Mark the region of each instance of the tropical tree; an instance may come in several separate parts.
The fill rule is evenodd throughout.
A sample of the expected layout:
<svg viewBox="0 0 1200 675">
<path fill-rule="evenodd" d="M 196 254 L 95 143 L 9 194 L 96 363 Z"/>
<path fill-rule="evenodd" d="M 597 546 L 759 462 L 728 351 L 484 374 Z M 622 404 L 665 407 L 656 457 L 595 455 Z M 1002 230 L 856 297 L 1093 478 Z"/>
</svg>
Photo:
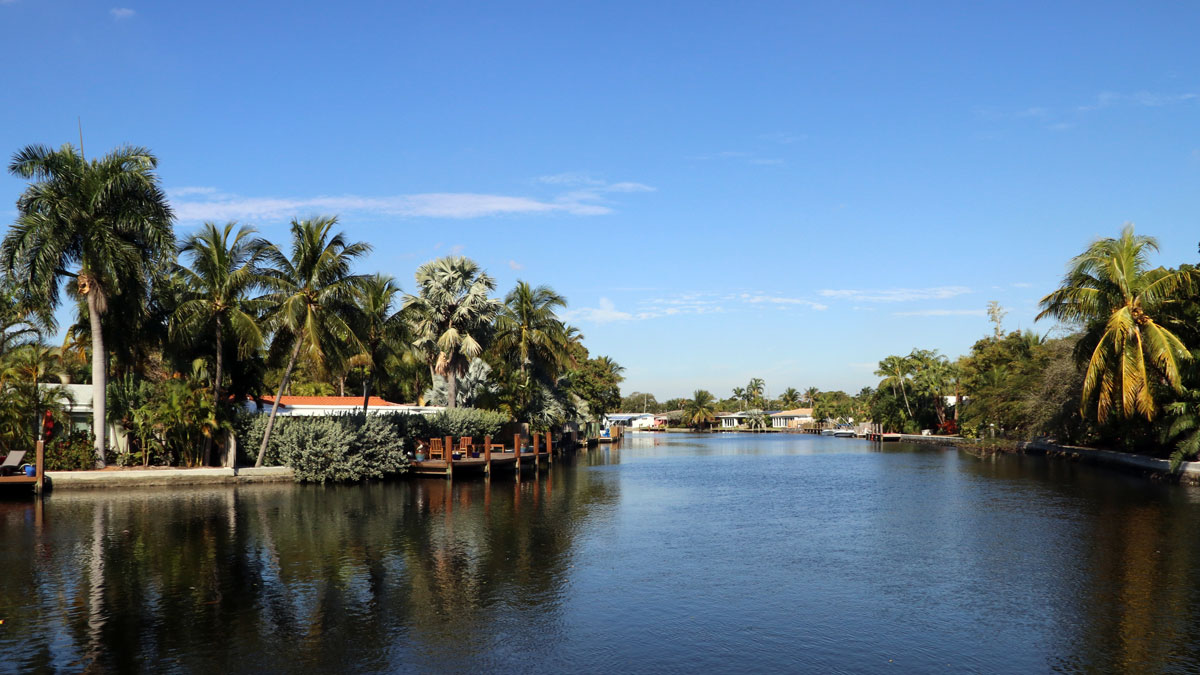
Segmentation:
<svg viewBox="0 0 1200 675">
<path fill-rule="evenodd" d="M 810 387 L 804 391 L 804 398 L 810 407 L 814 407 L 816 399 L 820 394 L 820 390 L 816 387 Z"/>
<path fill-rule="evenodd" d="M 700 389 L 694 391 L 692 398 L 685 403 L 683 410 L 683 423 L 698 429 L 712 423 L 715 419 L 715 407 L 716 399 L 709 391 Z"/>
<path fill-rule="evenodd" d="M 747 385 L 746 390 L 747 402 L 751 405 L 759 405 L 762 401 L 765 391 L 765 383 L 763 379 L 759 378 L 752 378 Z"/>
<path fill-rule="evenodd" d="M 906 386 L 911 369 L 911 363 L 906 357 L 893 355 L 886 357 L 879 362 L 879 368 L 874 372 L 876 376 L 885 377 L 879 386 L 882 387 L 886 386 L 892 389 L 894 394 L 899 391 L 903 398 L 907 415 L 910 420 L 913 416 L 908 397 Z"/>
<path fill-rule="evenodd" d="M 370 252 L 370 246 L 362 242 L 348 243 L 343 232 L 331 232 L 338 220 L 332 216 L 291 222 L 291 257 L 284 256 L 278 249 L 268 249 L 268 260 L 272 266 L 267 275 L 267 284 L 271 290 L 263 299 L 275 308 L 270 318 L 275 330 L 275 340 L 280 344 L 290 344 L 291 350 L 274 399 L 255 465 L 261 467 L 272 430 L 280 401 L 298 357 L 303 352 L 309 362 L 319 367 L 335 366 L 352 354 L 362 352 L 362 345 L 348 322 L 356 287 L 363 282 L 363 276 L 351 274 L 352 262 Z"/>
<path fill-rule="evenodd" d="M 363 412 L 367 411 L 371 392 L 378 372 L 389 358 L 400 358 L 407 340 L 408 332 L 402 309 L 396 306 L 397 295 L 402 291 L 391 276 L 377 273 L 364 279 L 354 290 L 357 309 L 354 315 L 354 326 L 363 350 L 355 359 L 366 371 L 363 383 Z"/>
<path fill-rule="evenodd" d="M 799 391 L 792 387 L 788 387 L 781 395 L 779 401 L 782 406 L 786 409 L 791 409 L 799 405 L 801 395 Z"/>
<path fill-rule="evenodd" d="M 747 396 L 746 389 L 742 387 L 734 387 L 732 390 L 732 398 L 738 402 L 739 411 L 741 410 L 745 401 L 747 400 Z"/>
<path fill-rule="evenodd" d="M 457 378 L 465 372 L 472 360 L 482 354 L 490 337 L 491 325 L 501 306 L 498 300 L 488 297 L 495 287 L 495 281 L 473 261 L 462 256 L 447 256 L 422 265 L 416 271 L 418 294 L 406 296 L 405 308 L 415 333 L 414 347 L 425 354 L 432 375 L 440 375 L 447 378 L 448 394 L 447 407 L 456 408 Z"/>
<path fill-rule="evenodd" d="M 567 338 L 564 326 L 555 313 L 555 309 L 566 307 L 566 300 L 546 285 L 534 287 L 523 281 L 518 281 L 513 290 L 509 292 L 495 319 L 496 328 L 494 346 L 503 361 L 515 370 L 518 376 L 519 408 L 526 413 L 532 390 L 530 379 L 535 378 L 543 384 L 552 382 L 568 359 Z"/>
<path fill-rule="evenodd" d="M 1158 250 L 1157 241 L 1151 237 L 1136 235 L 1132 225 L 1125 225 L 1119 237 L 1097 240 L 1071 262 L 1059 288 L 1041 300 L 1039 319 L 1050 317 L 1069 324 L 1083 325 L 1084 334 L 1078 345 L 1077 357 L 1086 367 L 1082 398 L 1085 406 L 1094 404 L 1097 420 L 1103 424 L 1113 410 L 1121 418 L 1143 417 L 1152 420 L 1158 411 L 1154 390 L 1159 381 L 1177 392 L 1181 391 L 1180 364 L 1192 358 L 1180 338 L 1167 326 L 1168 308 L 1180 290 L 1190 290 L 1194 284 L 1193 270 L 1149 269 L 1148 255 Z"/>
<path fill-rule="evenodd" d="M 264 240 L 254 237 L 255 229 L 240 226 L 234 234 L 236 223 L 230 222 L 220 228 L 211 223 L 205 223 L 199 232 L 188 237 L 180 248 L 180 256 L 190 258 L 190 266 L 179 266 L 177 273 L 186 290 L 184 298 L 169 321 L 171 337 L 192 342 L 211 336 L 213 341 L 214 373 L 212 382 L 213 410 L 220 410 L 226 335 L 231 339 L 239 358 L 244 358 L 260 347 L 265 336 L 258 320 L 264 308 L 263 300 L 250 297 L 252 293 L 265 287 L 269 281 L 263 266 L 272 247 Z M 203 462 L 206 466 L 211 460 L 212 434 L 205 436 Z"/>
<path fill-rule="evenodd" d="M 17 200 L 18 217 L 0 247 L 0 260 L 7 272 L 32 293 L 45 299 L 51 307 L 58 305 L 60 286 L 64 278 L 74 279 L 73 291 L 85 299 L 91 329 L 94 449 L 97 467 L 104 467 L 107 363 L 102 323 L 109 299 L 144 284 L 161 258 L 174 255 L 173 215 L 156 175 L 157 159 L 147 148 L 122 147 L 90 162 L 69 143 L 56 150 L 40 145 L 29 145 L 16 153 L 8 169 L 14 176 L 33 181 Z"/>
</svg>

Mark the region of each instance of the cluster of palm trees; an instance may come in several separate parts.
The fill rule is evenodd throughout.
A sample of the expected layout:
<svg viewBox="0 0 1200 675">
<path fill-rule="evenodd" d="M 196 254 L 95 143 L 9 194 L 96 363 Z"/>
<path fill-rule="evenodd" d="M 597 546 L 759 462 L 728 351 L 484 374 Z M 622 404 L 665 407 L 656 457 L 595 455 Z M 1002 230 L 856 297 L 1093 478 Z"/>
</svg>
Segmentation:
<svg viewBox="0 0 1200 675">
<path fill-rule="evenodd" d="M 585 414 L 598 391 L 611 399 L 620 380 L 620 367 L 609 358 L 590 359 L 579 331 L 557 319 L 566 301 L 550 288 L 520 282 L 503 300 L 492 297 L 496 282 L 470 259 L 453 256 L 434 260 L 417 268 L 415 294 L 404 294 L 393 276 L 357 274 L 354 266 L 372 250 L 368 243 L 349 241 L 333 216 L 293 221 L 286 249 L 260 238 L 251 226 L 206 224 L 176 244 L 172 212 L 156 176 L 157 159 L 145 148 L 123 147 L 91 161 L 69 144 L 57 149 L 34 145 L 15 154 L 9 171 L 31 182 L 18 200 L 18 217 L 0 245 L 0 263 L 11 292 L 3 309 L 10 314 L 0 353 L 44 347 L 62 291 L 79 303 L 81 322 L 72 328 L 58 358 L 90 353 L 94 402 L 93 435 L 97 465 L 105 462 L 108 379 L 111 370 L 123 378 L 175 378 L 206 397 L 199 434 L 181 442 L 194 445 L 202 439 L 206 464 L 217 432 L 238 401 L 262 394 L 269 383 L 276 393 L 256 461 L 261 464 L 282 395 L 290 391 L 344 393 L 347 384 L 360 386 L 365 411 L 373 391 L 383 386 L 389 395 L 419 398 L 438 380 L 446 386 L 448 408 L 458 405 L 458 382 L 476 362 L 486 362 L 479 372 L 496 372 L 491 406 L 522 422 L 538 416 L 549 423 Z M 26 377 L 36 383 L 54 375 L 43 369 Z M 609 377 L 597 386 L 597 374 Z"/>
<path fill-rule="evenodd" d="M 1067 335 L 1050 339 L 1028 331 L 1003 334 L 997 318 L 1003 314 L 996 305 L 988 309 L 998 327 L 994 335 L 979 341 L 967 355 L 952 363 L 935 352 L 922 350 L 883 359 L 876 374 L 882 377 L 875 411 L 885 417 L 889 408 L 905 421 L 933 417 L 945 423 L 947 397 L 966 402 L 963 413 L 971 422 L 1025 436 L 1048 434 L 1065 441 L 1095 443 L 1172 456 L 1176 461 L 1195 456 L 1200 447 L 1200 369 L 1197 357 L 1200 346 L 1200 279 L 1196 268 L 1188 264 L 1177 268 L 1151 267 L 1150 256 L 1159 250 L 1157 242 L 1126 225 L 1118 236 L 1096 240 L 1070 262 L 1060 287 L 1041 299 L 1039 319 L 1055 319 Z"/>
</svg>

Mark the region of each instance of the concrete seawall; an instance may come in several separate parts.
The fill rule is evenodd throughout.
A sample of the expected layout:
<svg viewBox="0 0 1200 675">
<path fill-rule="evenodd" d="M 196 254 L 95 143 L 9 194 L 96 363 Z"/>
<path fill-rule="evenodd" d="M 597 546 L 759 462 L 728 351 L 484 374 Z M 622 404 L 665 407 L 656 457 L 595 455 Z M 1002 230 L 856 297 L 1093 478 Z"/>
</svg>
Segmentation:
<svg viewBox="0 0 1200 675">
<path fill-rule="evenodd" d="M 272 482 L 293 482 L 293 473 L 291 467 L 229 468 L 213 468 L 193 469 L 136 469 L 113 471 L 46 471 L 49 489 L 56 490 L 120 487 L 147 487 L 195 485 L 235 485 Z"/>
<path fill-rule="evenodd" d="M 1169 460 L 1141 455 L 1098 449 L 1070 446 L 1064 446 L 1038 441 L 1017 444 L 1020 451 L 1026 454 L 1042 455 L 1111 466 L 1127 470 L 1151 474 L 1168 478 L 1176 478 L 1189 484 L 1200 484 L 1200 462 L 1183 462 L 1176 472 L 1171 472 Z"/>
</svg>

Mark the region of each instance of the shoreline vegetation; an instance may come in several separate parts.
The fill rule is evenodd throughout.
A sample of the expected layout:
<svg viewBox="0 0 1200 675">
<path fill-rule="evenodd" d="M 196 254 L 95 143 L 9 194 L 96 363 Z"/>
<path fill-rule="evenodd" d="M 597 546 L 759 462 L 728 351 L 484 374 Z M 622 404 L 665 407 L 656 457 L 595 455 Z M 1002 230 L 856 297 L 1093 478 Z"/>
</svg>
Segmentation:
<svg viewBox="0 0 1200 675">
<path fill-rule="evenodd" d="M 90 159 L 70 143 L 57 149 L 32 144 L 14 154 L 9 173 L 29 182 L 17 201 L 17 215 L 0 244 L 0 451 L 30 450 L 38 440 L 46 440 L 46 468 L 51 471 L 127 466 L 206 467 L 236 444 L 236 464 L 282 463 L 292 468 L 297 480 L 317 482 L 357 481 L 404 473 L 418 438 L 498 435 L 502 427 L 526 434 L 587 424 L 616 408 L 623 368 L 611 358 L 589 354 L 582 332 L 557 317 L 568 301 L 549 287 L 520 280 L 507 294 L 495 298 L 496 282 L 470 258 L 449 255 L 419 266 L 409 294 L 391 275 L 362 273 L 354 267 L 372 249 L 368 243 L 351 240 L 333 216 L 291 221 L 289 242 L 270 242 L 245 225 L 206 223 L 177 242 L 172 211 L 156 173 L 158 160 L 147 148 L 126 146 Z M 278 406 L 284 395 L 361 397 L 362 406 L 355 414 L 332 417 L 281 417 Z M 371 397 L 445 407 L 435 415 L 371 414 Z M 71 383 L 92 385 L 90 431 L 70 419 Z M 59 346 L 47 342 L 59 329 L 54 313 L 62 301 L 74 303 L 77 317 Z M 260 413 L 245 410 L 251 400 Z"/>
<path fill-rule="evenodd" d="M 17 200 L 17 216 L 0 244 L 0 451 L 29 450 L 36 440 L 47 440 L 46 468 L 52 471 L 116 465 L 204 467 L 236 445 L 235 464 L 291 466 L 298 481 L 356 481 L 405 473 L 417 439 L 575 429 L 622 409 L 667 414 L 667 424 L 705 431 L 723 414 L 737 412 L 740 429 L 771 431 L 770 411 L 808 407 L 815 426 L 871 424 L 880 431 L 967 437 L 998 444 L 1034 441 L 1164 459 L 1173 473 L 1200 452 L 1200 284 L 1195 267 L 1149 267 L 1158 243 L 1127 225 L 1117 237 L 1098 239 L 1072 260 L 1060 286 L 1041 299 L 1039 318 L 1058 322 L 1049 334 L 1003 331 L 1004 308 L 992 301 L 987 312 L 995 330 L 956 360 L 926 348 L 882 358 L 875 373 L 881 381 L 854 394 L 789 387 L 772 399 L 760 377 L 721 400 L 705 389 L 661 403 L 649 392 L 620 396 L 623 368 L 609 357 L 589 354 L 580 331 L 557 317 L 568 301 L 549 287 L 520 280 L 504 297 L 493 297 L 497 284 L 476 262 L 454 255 L 418 266 L 410 294 L 386 273 L 364 274 L 354 268 L 372 247 L 349 239 L 333 216 L 291 221 L 290 242 L 270 243 L 246 225 L 207 223 L 177 242 L 172 211 L 157 176 L 157 158 L 146 148 L 126 146 L 94 159 L 67 143 L 57 150 L 32 144 L 14 154 L 8 171 L 30 182 Z M 300 418 L 277 415 L 284 396 L 361 396 L 363 408 L 352 415 Z M 371 397 L 445 407 L 432 417 L 370 414 Z M 68 383 L 92 384 L 90 432 L 71 422 Z M 75 304 L 77 318 L 60 346 L 46 342 L 59 329 L 54 313 L 63 299 Z"/>
</svg>

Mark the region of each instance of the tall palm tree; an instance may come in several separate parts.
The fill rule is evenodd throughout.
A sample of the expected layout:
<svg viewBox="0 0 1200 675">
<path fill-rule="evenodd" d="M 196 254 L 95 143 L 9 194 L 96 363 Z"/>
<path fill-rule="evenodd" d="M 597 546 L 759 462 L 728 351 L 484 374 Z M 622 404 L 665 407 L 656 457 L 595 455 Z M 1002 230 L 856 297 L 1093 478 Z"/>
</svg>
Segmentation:
<svg viewBox="0 0 1200 675">
<path fill-rule="evenodd" d="M 292 348 L 273 403 L 255 466 L 262 465 L 280 401 L 298 357 L 303 352 L 310 363 L 320 367 L 337 365 L 351 353 L 361 352 L 361 344 L 348 322 L 355 290 L 364 277 L 351 273 L 352 262 L 370 252 L 371 246 L 362 242 L 348 243 L 343 232 L 331 233 L 338 220 L 334 216 L 291 222 L 291 257 L 284 256 L 278 249 L 268 249 L 268 258 L 273 267 L 269 272 L 267 282 L 271 291 L 263 299 L 276 308 L 270 320 L 276 329 L 275 339 L 291 344 Z"/>
<path fill-rule="evenodd" d="M 363 386 L 363 411 L 367 413 L 370 395 L 378 372 L 390 358 L 400 358 L 407 340 L 408 331 L 402 308 L 396 307 L 397 295 L 402 291 L 392 276 L 377 273 L 365 278 L 355 290 L 357 309 L 355 316 L 355 328 L 364 351 L 356 358 L 366 369 Z"/>
<path fill-rule="evenodd" d="M 245 358 L 263 343 L 264 335 L 258 319 L 264 306 L 262 300 L 249 297 L 253 292 L 266 286 L 268 278 L 263 266 L 272 246 L 264 240 L 254 237 L 255 231 L 252 227 L 239 227 L 234 234 L 235 222 L 229 222 L 221 228 L 206 222 L 199 232 L 187 237 L 180 248 L 180 255 L 190 258 L 190 266 L 179 266 L 177 272 L 185 290 L 184 299 L 170 319 L 169 329 L 172 337 L 190 342 L 211 335 L 214 341 L 213 410 L 220 410 L 223 361 L 226 335 L 232 338 L 239 358 Z M 212 436 L 206 436 L 203 462 L 206 466 L 211 460 Z"/>
<path fill-rule="evenodd" d="M 526 282 L 519 280 L 513 290 L 509 292 L 496 317 L 495 346 L 503 358 L 516 367 L 523 377 L 530 371 L 549 377 L 556 375 L 566 359 L 566 335 L 564 326 L 555 313 L 556 309 L 566 308 L 566 300 L 546 285 L 532 287 Z"/>
<path fill-rule="evenodd" d="M 108 308 L 108 299 L 146 283 L 161 259 L 174 254 L 173 214 L 156 176 L 157 159 L 147 148 L 122 147 L 89 162 L 69 144 L 55 150 L 39 145 L 29 145 L 15 154 L 8 170 L 15 176 L 32 181 L 17 201 L 18 217 L 0 247 L 0 259 L 8 272 L 54 307 L 59 301 L 59 289 L 64 277 L 75 279 L 74 291 L 85 298 L 91 328 L 94 448 L 97 467 L 104 467 L 107 364 L 102 318 Z"/>
<path fill-rule="evenodd" d="M 487 296 L 495 287 L 495 281 L 473 261 L 462 256 L 449 256 L 423 264 L 416 272 L 418 295 L 408 295 L 404 304 L 415 332 L 414 347 L 425 354 L 432 373 L 446 377 L 448 389 L 447 407 L 456 408 L 457 378 L 466 372 L 471 360 L 481 355 L 490 336 L 491 323 L 501 308 L 500 301 Z"/>
<path fill-rule="evenodd" d="M 682 421 L 690 426 L 698 428 L 711 423 L 715 420 L 715 397 L 709 392 L 705 390 L 695 390 L 691 399 L 686 401 L 684 405 Z"/>
<path fill-rule="evenodd" d="M 889 386 L 893 391 L 893 396 L 898 388 L 902 395 L 909 420 L 913 417 L 907 394 L 906 384 L 912 368 L 909 358 L 894 355 L 886 357 L 879 362 L 879 366 L 874 375 L 886 378 L 881 382 L 880 386 Z"/>
<path fill-rule="evenodd" d="M 1097 240 L 1071 262 L 1060 287 L 1041 300 L 1039 319 L 1051 317 L 1067 323 L 1082 324 L 1085 331 L 1076 356 L 1087 364 L 1082 393 L 1083 407 L 1095 400 L 1097 420 L 1103 423 L 1114 409 L 1121 418 L 1140 416 L 1151 420 L 1158 412 L 1153 390 L 1156 381 L 1163 382 L 1176 391 L 1180 391 L 1180 363 L 1191 360 L 1191 356 L 1178 336 L 1163 324 L 1167 319 L 1166 306 L 1180 290 L 1191 288 L 1195 282 L 1191 270 L 1148 269 L 1148 254 L 1158 250 L 1157 241 L 1150 237 L 1135 235 L 1133 225 L 1125 225 L 1119 237 Z"/>
<path fill-rule="evenodd" d="M 761 402 L 765 392 L 765 383 L 763 379 L 755 377 L 750 380 L 746 388 L 747 403 L 756 406 Z"/>
</svg>

